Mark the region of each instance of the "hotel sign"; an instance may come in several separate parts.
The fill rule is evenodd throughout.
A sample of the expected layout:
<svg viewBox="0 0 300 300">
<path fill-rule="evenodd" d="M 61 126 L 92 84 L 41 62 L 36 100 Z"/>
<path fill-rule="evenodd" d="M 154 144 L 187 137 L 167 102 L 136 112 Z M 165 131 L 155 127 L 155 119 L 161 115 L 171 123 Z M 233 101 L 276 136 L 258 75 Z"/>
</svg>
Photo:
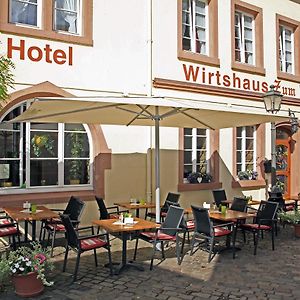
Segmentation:
<svg viewBox="0 0 300 300">
<path fill-rule="evenodd" d="M 65 65 L 73 66 L 73 48 L 69 46 L 68 50 L 56 49 L 52 48 L 50 44 L 45 44 L 44 47 L 34 46 L 27 47 L 26 40 L 22 39 L 17 42 L 11 38 L 7 38 L 7 54 L 8 58 L 19 57 L 20 60 L 29 60 L 33 62 L 38 62 L 43 61 L 50 64 Z"/>
</svg>

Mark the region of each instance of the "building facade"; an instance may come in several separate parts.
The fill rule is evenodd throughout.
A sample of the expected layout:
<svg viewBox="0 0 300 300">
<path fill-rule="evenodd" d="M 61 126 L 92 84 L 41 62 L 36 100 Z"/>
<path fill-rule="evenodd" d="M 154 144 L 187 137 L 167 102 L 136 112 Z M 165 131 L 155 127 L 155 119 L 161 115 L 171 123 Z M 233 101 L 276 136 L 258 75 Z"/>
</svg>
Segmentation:
<svg viewBox="0 0 300 300">
<path fill-rule="evenodd" d="M 35 97 L 136 96 L 160 96 L 213 103 L 225 103 L 230 106 L 243 105 L 246 111 L 263 106 L 262 97 L 272 83 L 284 96 L 281 110 L 299 112 L 300 54 L 300 5 L 298 1 L 280 0 L 267 1 L 253 0 L 163 0 L 96 1 L 88 0 L 2 0 L 0 4 L 0 53 L 8 56 L 15 64 L 15 86 L 0 112 L 1 122 L 9 120 L 23 112 Z M 152 127 L 135 127 L 100 125 L 13 123 L 3 125 L 0 134 L 0 205 L 21 203 L 25 200 L 40 203 L 63 203 L 73 194 L 92 201 L 95 195 L 101 195 L 109 203 L 136 198 L 147 198 L 150 202 L 154 197 L 154 131 Z M 270 183 L 270 175 L 264 171 L 264 161 L 271 158 L 270 124 L 213 130 L 181 127 L 177 128 L 161 128 L 161 178 L 162 198 L 170 191 L 181 193 L 181 201 L 184 206 L 212 201 L 212 189 L 225 188 L 229 197 L 242 194 L 265 200 L 266 188 Z M 290 123 L 276 124 L 277 178 L 282 182 L 287 197 L 297 195 L 300 190 L 298 174 L 300 163 L 299 133 L 292 134 Z M 202 173 L 202 182 L 191 183 L 194 172 Z"/>
</svg>

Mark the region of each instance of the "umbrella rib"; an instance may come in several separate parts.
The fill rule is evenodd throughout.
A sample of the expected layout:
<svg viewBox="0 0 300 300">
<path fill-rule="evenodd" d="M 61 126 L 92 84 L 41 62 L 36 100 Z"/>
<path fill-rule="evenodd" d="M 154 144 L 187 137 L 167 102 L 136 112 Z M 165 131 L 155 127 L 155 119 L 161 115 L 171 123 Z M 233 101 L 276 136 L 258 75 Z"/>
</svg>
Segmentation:
<svg viewBox="0 0 300 300">
<path fill-rule="evenodd" d="M 184 111 L 179 110 L 181 109 L 176 109 L 178 110 L 178 113 L 180 113 L 190 118 L 203 125 L 210 129 L 214 130 L 214 128 L 205 123 L 190 115 Z"/>
<path fill-rule="evenodd" d="M 135 119 L 140 116 L 143 116 L 148 119 L 152 117 L 150 116 L 146 116 L 148 115 L 143 114 L 143 111 L 139 112 L 136 112 L 136 111 L 121 107 L 115 107 L 118 109 L 131 113 L 137 115 L 134 119 Z"/>
</svg>

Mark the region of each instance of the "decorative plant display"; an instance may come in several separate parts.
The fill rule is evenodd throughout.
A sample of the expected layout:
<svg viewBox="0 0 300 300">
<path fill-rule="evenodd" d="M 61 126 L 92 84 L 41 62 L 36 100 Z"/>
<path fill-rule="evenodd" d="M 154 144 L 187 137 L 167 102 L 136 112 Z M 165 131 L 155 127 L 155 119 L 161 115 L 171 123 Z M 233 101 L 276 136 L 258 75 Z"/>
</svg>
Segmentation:
<svg viewBox="0 0 300 300">
<path fill-rule="evenodd" d="M 258 176 L 258 173 L 255 171 L 251 170 L 248 170 L 244 171 L 239 171 L 238 174 L 238 179 L 241 180 L 256 180 Z"/>
<path fill-rule="evenodd" d="M 281 221 L 292 225 L 294 226 L 294 231 L 295 237 L 300 237 L 300 212 L 298 211 L 295 211 L 291 212 L 282 212 L 278 213 L 278 216 Z"/>
<path fill-rule="evenodd" d="M 288 156 L 287 147 L 284 145 L 277 145 L 276 148 L 276 169 L 279 170 L 286 170 L 288 165 Z"/>
<path fill-rule="evenodd" d="M 14 80 L 14 76 L 12 72 L 12 71 L 15 67 L 14 63 L 8 58 L 2 55 L 0 55 L 0 99 L 1 101 L 5 100 L 8 96 L 8 90 L 9 88 L 13 88 Z"/>
<path fill-rule="evenodd" d="M 54 139 L 48 134 L 42 134 L 40 135 L 36 134 L 32 137 L 31 142 L 33 152 L 36 157 L 40 157 L 42 154 L 43 150 L 45 150 L 50 154 L 53 156 L 55 155 L 54 148 Z"/>
<path fill-rule="evenodd" d="M 78 158 L 72 160 L 71 159 L 69 172 L 71 181 L 72 180 L 76 180 L 80 178 L 80 176 L 82 168 L 82 161 L 78 159 L 82 156 L 83 150 L 83 134 L 71 133 L 71 154 L 72 158 Z"/>
<path fill-rule="evenodd" d="M 208 173 L 193 172 L 188 175 L 187 179 L 189 183 L 207 183 L 211 182 L 212 178 L 212 176 Z"/>
<path fill-rule="evenodd" d="M 1 258 L 0 265 L 0 286 L 3 286 L 11 277 L 16 289 L 16 293 L 21 290 L 21 291 L 28 290 L 26 293 L 32 293 L 33 296 L 35 292 L 27 289 L 32 284 L 28 282 L 28 286 L 24 285 L 19 288 L 18 286 L 20 279 L 23 283 L 25 278 L 30 281 L 36 281 L 40 282 L 39 293 L 43 290 L 43 285 L 48 286 L 52 286 L 53 282 L 48 281 L 46 278 L 46 273 L 53 269 L 53 264 L 49 258 L 50 258 L 48 250 L 43 249 L 39 243 L 33 242 L 30 247 L 23 246 L 14 251 L 10 251 L 7 258 Z M 19 293 L 22 295 L 22 292 Z"/>
</svg>

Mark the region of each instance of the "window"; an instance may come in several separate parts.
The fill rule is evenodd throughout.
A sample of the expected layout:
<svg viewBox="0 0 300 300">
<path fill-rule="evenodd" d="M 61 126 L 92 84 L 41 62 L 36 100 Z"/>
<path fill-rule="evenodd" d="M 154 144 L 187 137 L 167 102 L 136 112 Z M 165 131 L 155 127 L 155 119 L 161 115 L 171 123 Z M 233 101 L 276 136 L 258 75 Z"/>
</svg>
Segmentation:
<svg viewBox="0 0 300 300">
<path fill-rule="evenodd" d="M 263 45 L 263 20 L 262 9 L 253 5 L 237 0 L 232 0 L 232 69 L 253 74 L 265 75 Z"/>
<path fill-rule="evenodd" d="M 64 31 L 67 32 L 75 34 L 79 34 L 80 16 L 79 10 L 80 6 L 80 1 L 78 0 L 55 0 L 54 13 L 54 30 Z"/>
<path fill-rule="evenodd" d="M 279 42 L 280 48 L 279 46 L 280 67 L 280 71 L 286 72 L 289 73 L 293 73 L 293 34 L 292 30 L 284 26 L 280 26 L 280 33 Z"/>
<path fill-rule="evenodd" d="M 1 187 L 28 187 L 49 186 L 61 186 L 87 184 L 91 183 L 90 174 L 90 150 L 87 132 L 82 124 L 44 123 L 9 123 L 11 124 L 2 125 L 0 131 L 0 181 Z M 26 104 L 22 104 L 8 113 L 2 121 L 7 121 L 12 119 L 22 113 L 26 108 Z"/>
<path fill-rule="evenodd" d="M 4 33 L 41 38 L 51 40 L 55 40 L 67 43 L 73 43 L 93 46 L 92 32 L 93 26 L 93 0 L 6 0 L 0 0 L 0 32 Z"/>
<path fill-rule="evenodd" d="M 236 12 L 235 15 L 235 59 L 236 61 L 253 65 L 254 61 L 254 50 L 253 43 L 254 45 L 253 34 L 254 24 L 252 16 L 244 14 L 243 12 Z"/>
<path fill-rule="evenodd" d="M 39 9 L 38 3 L 39 5 L 38 0 L 10 0 L 9 11 L 9 21 L 12 23 L 18 23 L 36 26 L 38 26 L 38 7 Z"/>
<path fill-rule="evenodd" d="M 256 149 L 256 126 L 246 126 L 244 127 L 238 127 L 236 137 L 236 168 L 237 174 L 242 171 L 256 171 L 256 156 L 257 158 Z"/>
<path fill-rule="evenodd" d="M 207 51 L 208 49 L 207 45 L 208 43 L 207 38 L 209 35 L 208 31 L 207 16 L 207 6 L 205 1 L 193 0 L 183 0 L 182 17 L 182 27 L 183 34 L 182 39 L 183 49 L 186 50 L 207 55 Z"/>
<path fill-rule="evenodd" d="M 208 162 L 209 154 L 209 132 L 207 129 L 191 128 L 185 128 L 184 131 L 184 178 L 187 179 L 188 175 L 193 172 L 209 173 L 209 166 Z"/>
<path fill-rule="evenodd" d="M 178 0 L 178 58 L 180 59 L 204 63 L 210 65 L 219 66 L 218 51 L 218 0 Z"/>
<path fill-rule="evenodd" d="M 300 35 L 299 22 L 277 14 L 276 16 L 277 28 L 277 51 L 278 55 L 277 60 L 277 75 L 279 79 L 289 80 L 296 82 L 300 82 Z"/>
</svg>

